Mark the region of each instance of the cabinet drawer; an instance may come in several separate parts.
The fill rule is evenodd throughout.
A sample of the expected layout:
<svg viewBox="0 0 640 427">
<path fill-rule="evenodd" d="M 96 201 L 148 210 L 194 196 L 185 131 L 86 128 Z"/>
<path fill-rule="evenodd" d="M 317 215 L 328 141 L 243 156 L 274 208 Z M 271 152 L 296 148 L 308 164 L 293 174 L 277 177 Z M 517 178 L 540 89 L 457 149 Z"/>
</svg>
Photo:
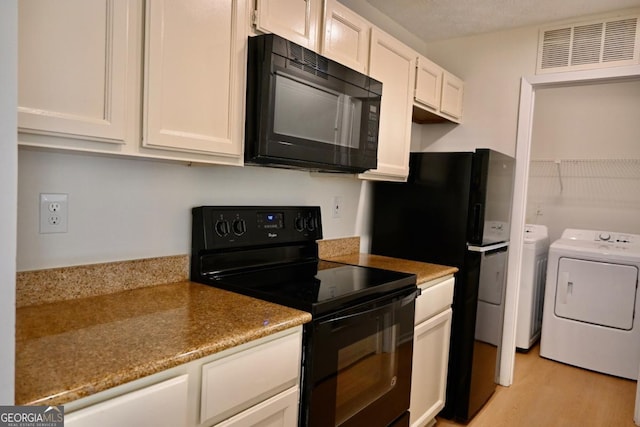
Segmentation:
<svg viewBox="0 0 640 427">
<path fill-rule="evenodd" d="M 214 427 L 268 427 L 272 426 L 287 427 L 296 427 L 298 424 L 298 410 L 299 396 L 298 387 L 293 387 L 281 393 L 218 424 Z"/>
<path fill-rule="evenodd" d="M 187 425 L 187 411 L 188 375 L 184 375 L 111 399 L 77 411 L 65 416 L 64 424 L 68 427 L 106 427 L 137 426 L 178 427 Z"/>
<path fill-rule="evenodd" d="M 201 422 L 210 421 L 218 421 L 234 415 L 286 389 L 298 385 L 301 362 L 301 340 L 300 333 L 294 333 L 207 364 L 202 369 Z"/>
<path fill-rule="evenodd" d="M 418 298 L 416 302 L 415 323 L 416 325 L 446 309 L 451 305 L 453 298 L 454 285 L 455 279 L 451 277 L 439 283 L 427 282 L 417 285 L 422 289 L 422 293 Z"/>
</svg>

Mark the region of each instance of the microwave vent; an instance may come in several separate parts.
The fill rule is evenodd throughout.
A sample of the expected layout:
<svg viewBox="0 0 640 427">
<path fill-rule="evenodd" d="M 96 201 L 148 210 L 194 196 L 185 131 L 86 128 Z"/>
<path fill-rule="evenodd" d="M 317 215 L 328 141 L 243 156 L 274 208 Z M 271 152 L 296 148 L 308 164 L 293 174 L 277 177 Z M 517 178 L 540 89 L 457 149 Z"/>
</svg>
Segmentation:
<svg viewBox="0 0 640 427">
<path fill-rule="evenodd" d="M 587 22 L 583 22 L 543 29 L 540 31 L 538 49 L 537 74 L 543 73 L 580 70 L 639 64 L 640 51 L 640 32 L 638 28 L 640 15 L 634 16 L 618 17 Z"/>
<path fill-rule="evenodd" d="M 295 59 L 288 61 L 290 65 L 297 68 L 325 79 L 328 79 L 328 59 L 310 50 L 289 42 L 289 56 Z"/>
</svg>

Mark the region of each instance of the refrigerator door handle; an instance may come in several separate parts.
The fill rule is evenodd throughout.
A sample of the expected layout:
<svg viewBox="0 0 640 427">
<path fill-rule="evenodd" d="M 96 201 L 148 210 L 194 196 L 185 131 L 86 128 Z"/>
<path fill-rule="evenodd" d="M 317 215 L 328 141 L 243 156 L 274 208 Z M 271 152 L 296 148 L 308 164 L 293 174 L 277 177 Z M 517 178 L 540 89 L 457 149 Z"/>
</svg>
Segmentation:
<svg viewBox="0 0 640 427">
<path fill-rule="evenodd" d="M 482 218 L 483 206 L 480 202 L 473 205 L 473 220 L 472 225 L 473 227 L 472 232 L 473 240 L 478 242 L 481 238 L 482 222 Z"/>
<path fill-rule="evenodd" d="M 482 253 L 491 252 L 496 252 L 505 251 L 508 246 L 509 246 L 509 242 L 501 242 L 495 244 L 484 246 L 479 246 L 475 245 L 467 244 L 467 249 L 472 252 L 478 252 Z"/>
</svg>

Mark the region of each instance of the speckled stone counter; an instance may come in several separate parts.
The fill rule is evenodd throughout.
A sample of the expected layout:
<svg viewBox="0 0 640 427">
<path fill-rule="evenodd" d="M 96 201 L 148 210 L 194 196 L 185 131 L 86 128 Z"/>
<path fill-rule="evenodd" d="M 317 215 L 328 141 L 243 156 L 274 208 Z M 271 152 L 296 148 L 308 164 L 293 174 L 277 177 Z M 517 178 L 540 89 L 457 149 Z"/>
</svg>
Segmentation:
<svg viewBox="0 0 640 427">
<path fill-rule="evenodd" d="M 188 281 L 147 287 L 103 295 L 17 308 L 16 319 L 16 404 L 59 405 L 257 339 L 311 321 L 311 314 Z"/>
<path fill-rule="evenodd" d="M 21 272 L 17 274 L 16 349 L 16 404 L 63 404 L 233 347 L 311 321 L 311 314 L 188 281 L 188 255 Z M 400 271 L 416 274 L 420 283 L 455 273 L 456 268 L 359 253 L 360 239 L 356 237 L 319 241 L 320 258 L 328 260 Z"/>
<path fill-rule="evenodd" d="M 330 257 L 326 257 L 327 260 L 372 267 L 398 271 L 416 274 L 418 284 L 456 273 L 458 269 L 453 267 L 401 259 L 383 256 L 359 253 Z"/>
</svg>

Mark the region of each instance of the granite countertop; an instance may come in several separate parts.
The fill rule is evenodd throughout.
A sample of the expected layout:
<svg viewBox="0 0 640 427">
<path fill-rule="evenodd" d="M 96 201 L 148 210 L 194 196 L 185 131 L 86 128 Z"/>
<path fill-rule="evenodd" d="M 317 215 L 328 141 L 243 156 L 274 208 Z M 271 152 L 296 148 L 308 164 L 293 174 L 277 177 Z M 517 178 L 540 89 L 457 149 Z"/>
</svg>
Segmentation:
<svg viewBox="0 0 640 427">
<path fill-rule="evenodd" d="M 311 321 L 311 314 L 189 281 L 146 287 L 109 294 L 29 306 L 19 307 L 16 314 L 16 405 L 60 405 L 179 365 Z"/>
<path fill-rule="evenodd" d="M 416 274 L 418 284 L 433 280 L 456 273 L 458 269 L 453 267 L 421 262 L 363 253 L 354 253 L 342 255 L 325 257 L 326 260 L 385 269 L 409 273 Z"/>
<path fill-rule="evenodd" d="M 20 405 L 60 405 L 227 349 L 311 321 L 309 313 L 196 283 L 187 280 L 189 257 L 185 255 L 18 273 L 16 292 L 16 387 L 15 404 Z M 359 253 L 359 237 L 352 237 L 319 242 L 321 259 L 417 274 L 418 284 L 456 273 L 457 268 L 381 256 Z"/>
</svg>

